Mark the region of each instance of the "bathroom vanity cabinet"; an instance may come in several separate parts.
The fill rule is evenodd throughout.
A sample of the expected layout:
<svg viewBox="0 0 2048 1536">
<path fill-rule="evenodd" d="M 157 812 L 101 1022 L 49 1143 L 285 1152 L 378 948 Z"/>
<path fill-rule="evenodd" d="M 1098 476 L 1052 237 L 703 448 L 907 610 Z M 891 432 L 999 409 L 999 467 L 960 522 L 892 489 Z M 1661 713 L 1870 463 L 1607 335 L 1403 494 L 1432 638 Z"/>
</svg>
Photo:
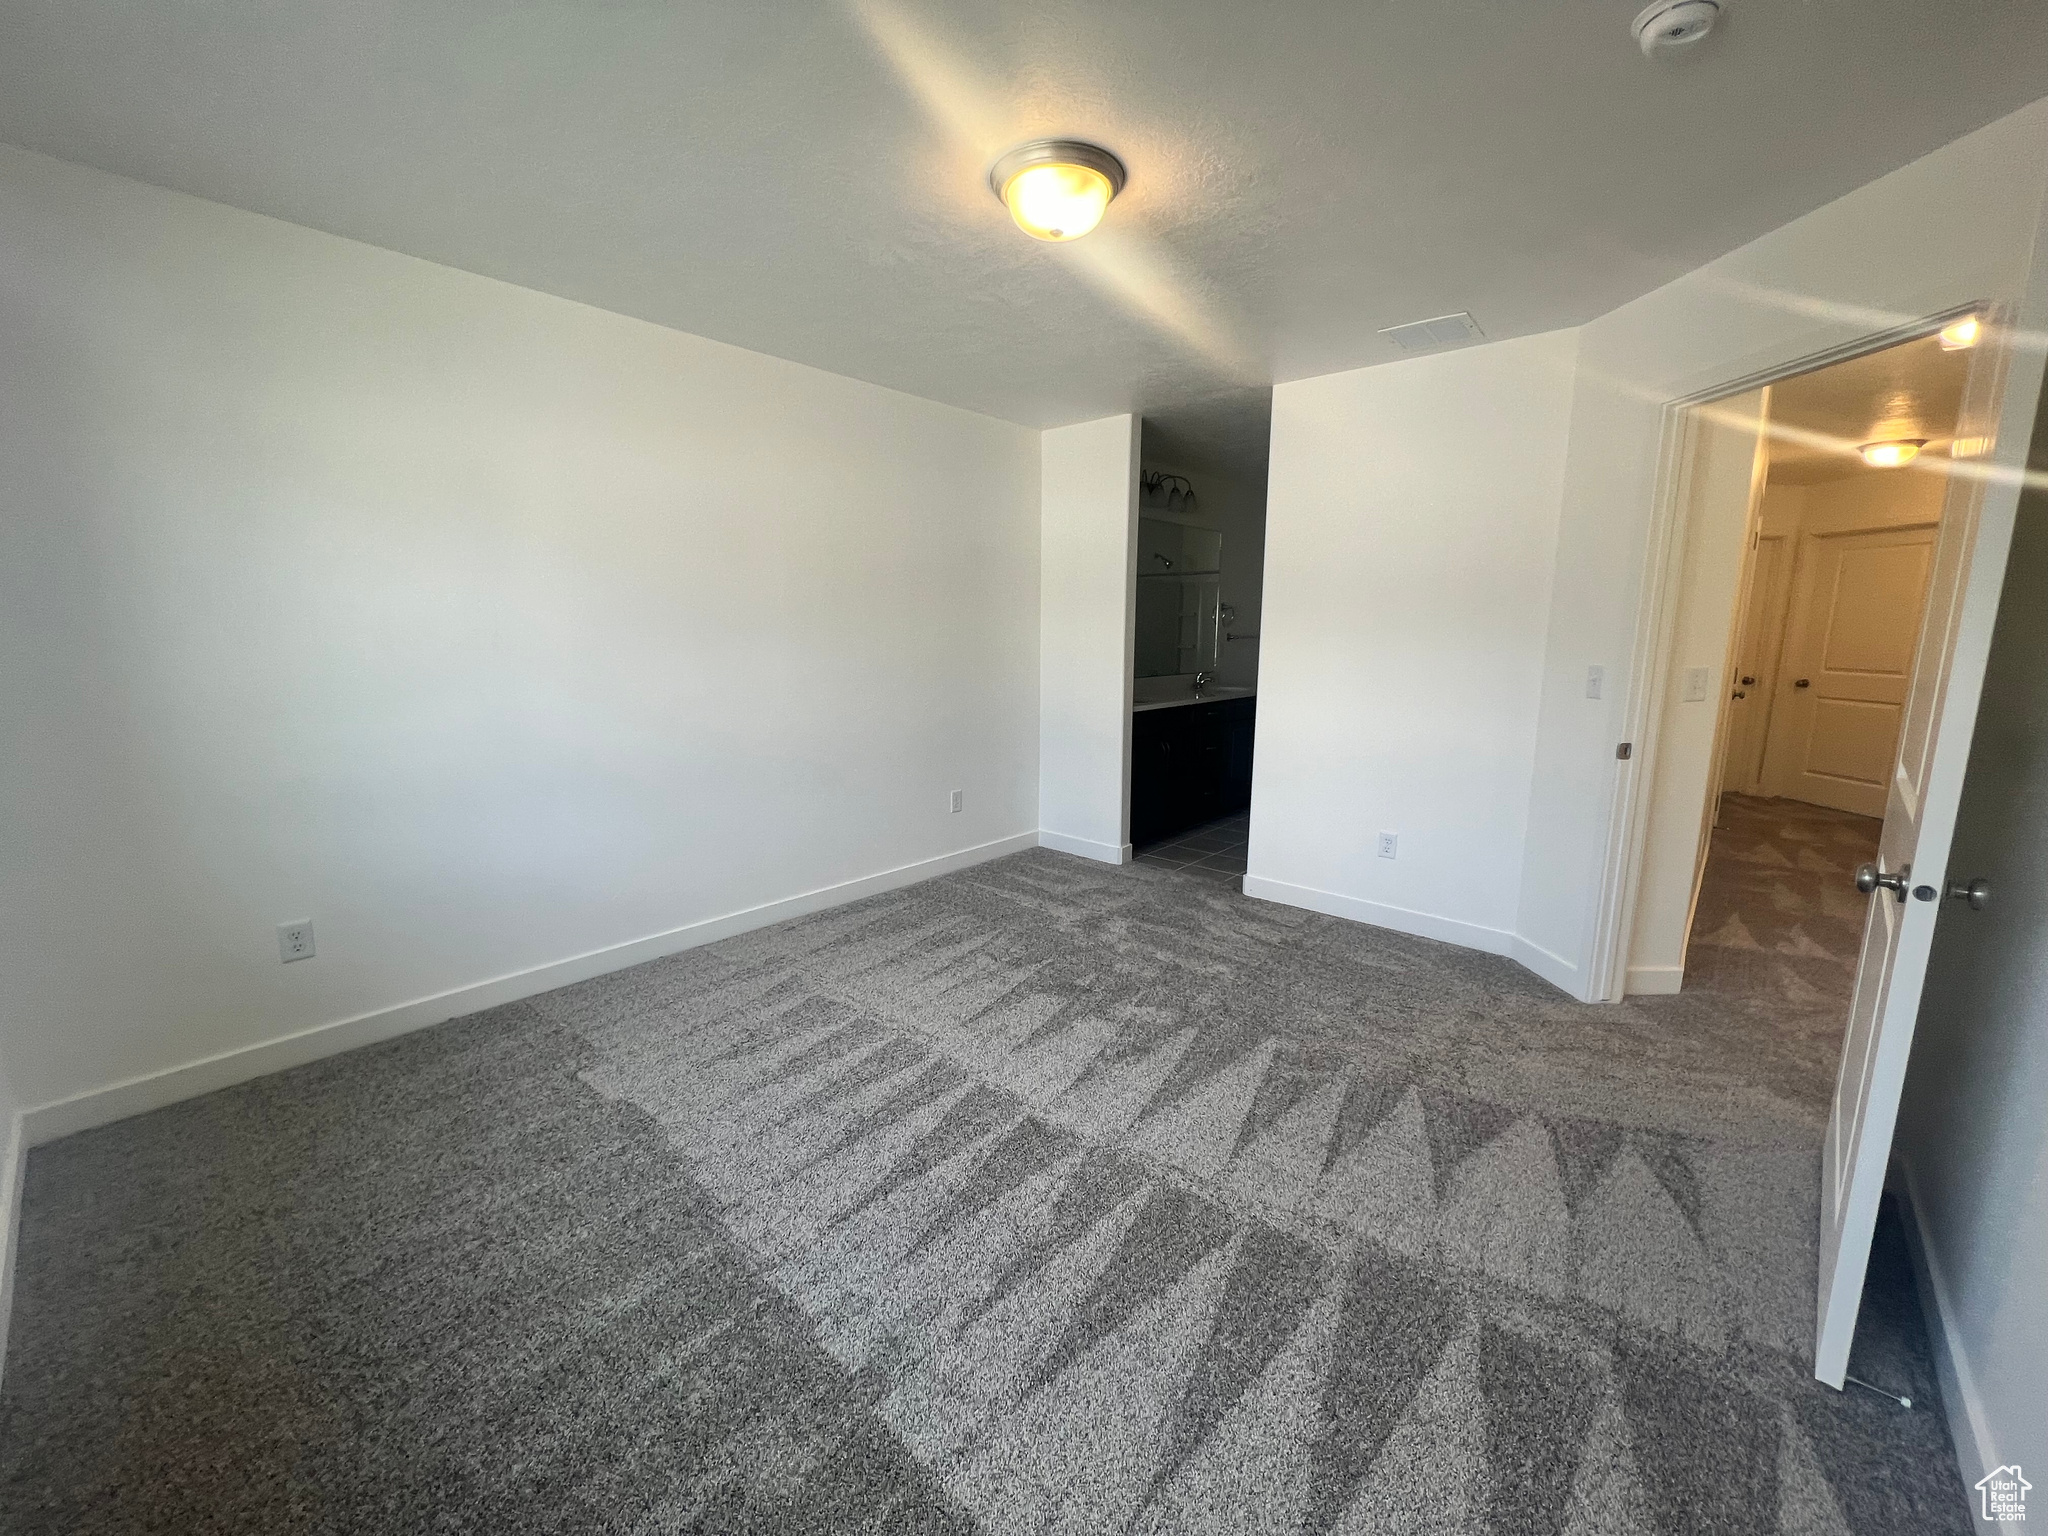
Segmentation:
<svg viewBox="0 0 2048 1536">
<path fill-rule="evenodd" d="M 1130 818 L 1130 838 L 1139 848 L 1249 807 L 1250 800 L 1256 697 L 1236 697 L 1141 708 L 1133 716 Z"/>
</svg>

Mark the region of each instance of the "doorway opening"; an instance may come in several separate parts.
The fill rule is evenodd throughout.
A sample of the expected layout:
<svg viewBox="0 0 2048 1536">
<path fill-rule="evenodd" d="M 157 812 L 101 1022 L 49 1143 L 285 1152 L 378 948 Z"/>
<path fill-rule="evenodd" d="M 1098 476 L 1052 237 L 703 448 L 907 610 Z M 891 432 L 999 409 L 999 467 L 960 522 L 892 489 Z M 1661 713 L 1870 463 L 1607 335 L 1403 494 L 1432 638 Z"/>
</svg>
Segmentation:
<svg viewBox="0 0 2048 1536">
<path fill-rule="evenodd" d="M 1129 837 L 1137 862 L 1237 888 L 1245 875 L 1256 726 L 1260 601 L 1263 573 L 1270 390 L 1208 412 L 1152 415 L 1142 419 L 1132 607 L 1133 705 L 1129 778 Z"/>
<path fill-rule="evenodd" d="M 1631 995 L 1708 990 L 1792 1003 L 1787 1018 L 1809 1019 L 1831 1075 L 1856 976 L 1868 900 L 1855 886 L 1856 870 L 1876 858 L 1950 478 L 1965 393 L 1972 353 L 1933 333 L 1806 372 L 1697 408 L 1690 450 L 1684 563 L 1625 989 Z"/>
<path fill-rule="evenodd" d="M 1973 304 L 1740 393 L 1667 408 L 1667 488 L 1639 639 L 1650 655 L 1638 723 L 1648 749 L 1642 782 L 1624 778 L 1615 821 L 1625 878 L 1609 890 L 1622 923 L 1610 931 L 1633 991 L 1680 991 L 1699 984 L 1688 952 L 1708 937 L 1701 900 L 1712 868 L 1773 867 L 1747 894 L 1793 927 L 1766 950 L 1749 924 L 1724 924 L 1722 946 L 1749 950 L 1755 965 L 1733 967 L 1744 1048 L 1777 1054 L 1802 1043 L 1805 1067 L 1833 1064 L 1822 1146 L 1814 1375 L 1843 1387 L 1935 922 L 1945 898 L 1971 895 L 1946 869 L 2006 557 L 2026 468 L 2025 432 L 2040 395 L 2039 365 L 2017 367 L 2013 310 Z M 1795 819 L 1718 838 L 1732 772 L 1761 812 L 1789 804 Z M 1791 541 L 1781 579 L 1761 555 L 1773 478 L 1800 491 L 1774 525 Z M 1844 889 L 1838 864 L 1815 846 L 1817 826 L 1844 845 L 1875 828 L 1877 846 Z M 1821 923 L 1830 904 L 1861 934 L 1854 956 L 1839 955 L 1799 922 Z M 1793 449 L 1814 449 L 1851 471 L 1830 476 Z M 1817 879 L 1811 894 L 1787 882 L 1803 867 Z M 1847 915 L 1849 893 L 1862 898 L 1860 918 Z M 1865 814 L 1882 786 L 1881 819 Z M 1779 620 L 1773 590 L 1788 594 Z"/>
</svg>

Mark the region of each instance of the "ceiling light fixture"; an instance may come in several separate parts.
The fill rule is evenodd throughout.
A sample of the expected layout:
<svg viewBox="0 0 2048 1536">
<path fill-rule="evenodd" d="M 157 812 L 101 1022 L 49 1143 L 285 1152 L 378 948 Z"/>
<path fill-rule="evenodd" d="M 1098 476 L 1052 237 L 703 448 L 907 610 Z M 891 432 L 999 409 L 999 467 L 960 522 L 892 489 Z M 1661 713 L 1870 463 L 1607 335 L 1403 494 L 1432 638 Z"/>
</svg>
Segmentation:
<svg viewBox="0 0 2048 1536">
<path fill-rule="evenodd" d="M 1926 440 L 1919 439 L 1897 439 L 1864 444 L 1859 451 L 1866 463 L 1873 468 L 1902 467 L 1917 457 Z"/>
<path fill-rule="evenodd" d="M 1043 139 L 1018 146 L 1001 157 L 990 172 L 990 187 L 1009 209 L 1018 227 L 1035 239 L 1061 243 L 1079 238 L 1097 227 L 1111 201 L 1122 191 L 1128 175 L 1119 158 L 1099 146 L 1076 140 Z"/>
<path fill-rule="evenodd" d="M 1973 347 L 1982 337 L 1982 324 L 1978 315 L 1972 314 L 1958 319 L 1943 327 L 1939 334 L 1941 348 L 1945 351 L 1958 351 Z"/>
</svg>

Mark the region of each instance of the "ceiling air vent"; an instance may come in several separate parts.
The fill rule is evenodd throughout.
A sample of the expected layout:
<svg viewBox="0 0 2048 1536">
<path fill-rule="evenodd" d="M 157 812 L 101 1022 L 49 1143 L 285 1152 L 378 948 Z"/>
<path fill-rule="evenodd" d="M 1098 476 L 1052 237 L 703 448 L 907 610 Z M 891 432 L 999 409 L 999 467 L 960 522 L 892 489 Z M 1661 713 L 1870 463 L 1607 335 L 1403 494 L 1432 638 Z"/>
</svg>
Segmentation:
<svg viewBox="0 0 2048 1536">
<path fill-rule="evenodd" d="M 1484 334 L 1466 311 L 1383 329 L 1378 333 L 1406 352 L 1417 353 L 1461 345 L 1484 339 Z"/>
</svg>

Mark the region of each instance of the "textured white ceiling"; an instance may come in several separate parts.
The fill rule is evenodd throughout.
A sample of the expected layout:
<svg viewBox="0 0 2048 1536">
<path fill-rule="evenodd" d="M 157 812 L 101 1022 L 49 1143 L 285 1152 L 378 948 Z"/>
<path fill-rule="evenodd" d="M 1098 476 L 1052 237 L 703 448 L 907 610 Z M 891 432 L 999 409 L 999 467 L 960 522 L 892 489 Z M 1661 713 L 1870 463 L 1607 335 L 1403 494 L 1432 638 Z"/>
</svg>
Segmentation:
<svg viewBox="0 0 2048 1536">
<path fill-rule="evenodd" d="M 1768 417 L 1775 434 L 1770 449 L 1772 479 L 1780 483 L 1806 484 L 1886 471 L 1869 469 L 1856 452 L 1863 443 L 1914 437 L 1929 443 L 1929 461 L 1945 453 L 1954 435 L 1973 352 L 1945 352 L 1936 337 L 1928 337 L 1786 379 L 1772 386 Z"/>
<path fill-rule="evenodd" d="M 1259 437 L 1265 384 L 1393 358 L 1381 326 L 1467 308 L 1495 339 L 1581 322 L 2048 91 L 2048 5 L 2021 0 L 1734 0 L 1717 35 L 1678 58 L 1646 62 L 1627 31 L 1638 0 L 1327 0 L 1105 4 L 1067 0 L 792 0 L 712 6 L 672 0 L 0 0 L 0 139 L 1037 427 L 1139 409 L 1223 459 Z M 1014 230 L 982 180 L 993 155 L 1018 140 L 1052 132 L 1096 138 L 1127 159 L 1132 183 L 1096 236 L 1065 247 L 1036 244 Z"/>
</svg>

